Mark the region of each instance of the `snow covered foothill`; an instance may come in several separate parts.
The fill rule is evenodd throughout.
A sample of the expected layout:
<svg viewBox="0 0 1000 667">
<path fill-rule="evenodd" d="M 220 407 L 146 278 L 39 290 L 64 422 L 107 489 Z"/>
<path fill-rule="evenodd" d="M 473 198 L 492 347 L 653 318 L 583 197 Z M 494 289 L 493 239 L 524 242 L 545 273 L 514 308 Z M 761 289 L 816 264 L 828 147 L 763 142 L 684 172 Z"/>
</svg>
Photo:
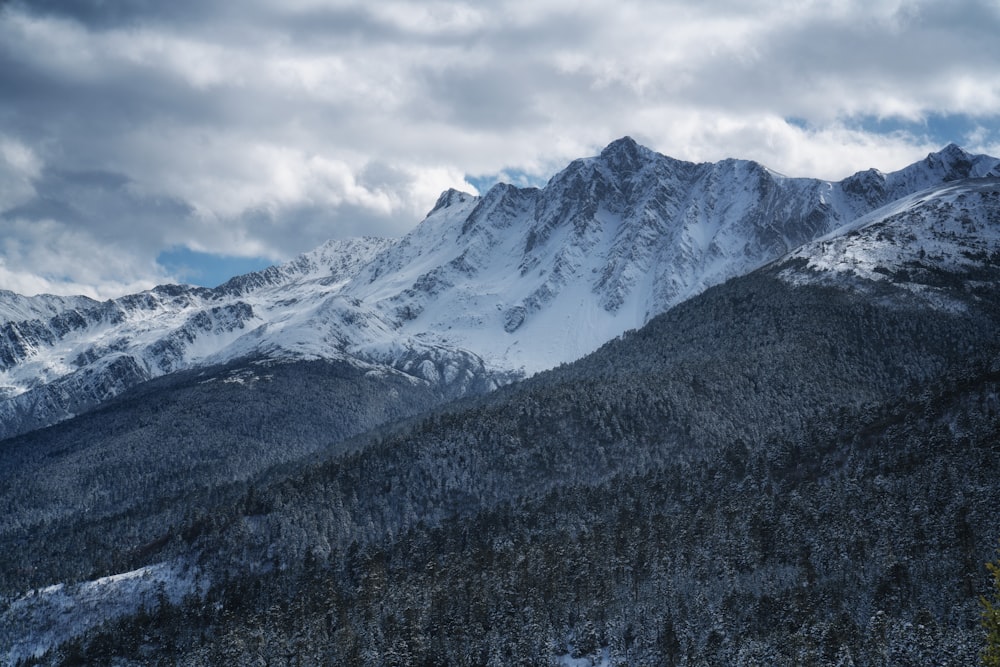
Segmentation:
<svg viewBox="0 0 1000 667">
<path fill-rule="evenodd" d="M 948 276 L 974 284 L 985 275 L 1000 268 L 1000 177 L 956 181 L 908 196 L 859 219 L 853 223 L 796 250 L 781 261 L 780 277 L 794 284 L 818 284 L 857 285 L 858 280 L 897 285 L 939 307 L 949 308 L 962 307 L 952 299 L 942 301 L 937 298 L 938 284 Z"/>
<path fill-rule="evenodd" d="M 0 662 L 12 665 L 23 659 L 42 656 L 46 651 L 111 619 L 134 614 L 142 609 L 154 610 L 164 599 L 175 605 L 186 596 L 200 593 L 205 582 L 199 582 L 195 571 L 176 563 L 159 563 L 128 572 L 72 584 L 57 584 L 31 591 L 12 601 L 0 614 Z"/>
</svg>

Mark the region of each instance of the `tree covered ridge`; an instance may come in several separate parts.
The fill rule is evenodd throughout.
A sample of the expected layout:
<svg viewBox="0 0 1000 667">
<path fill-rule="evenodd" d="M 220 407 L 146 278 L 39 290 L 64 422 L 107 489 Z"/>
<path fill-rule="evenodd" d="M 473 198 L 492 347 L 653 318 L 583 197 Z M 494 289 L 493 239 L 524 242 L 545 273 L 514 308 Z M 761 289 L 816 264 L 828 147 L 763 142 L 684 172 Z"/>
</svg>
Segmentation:
<svg viewBox="0 0 1000 667">
<path fill-rule="evenodd" d="M 219 491 L 199 494 L 200 509 L 165 515 L 140 513 L 127 524 L 165 538 L 148 551 L 118 554 L 119 568 L 188 557 L 214 582 L 207 596 L 108 624 L 44 660 L 57 663 L 79 655 L 98 665 L 121 657 L 186 664 L 300 660 L 307 663 L 388 664 L 547 664 L 566 654 L 636 664 L 969 664 L 977 653 L 976 603 L 985 553 L 996 540 L 997 472 L 997 306 L 990 294 L 978 295 L 965 311 L 933 313 L 887 285 L 877 299 L 826 287 L 794 287 L 763 271 L 711 290 L 583 360 L 474 400 L 464 401 L 299 464 L 292 463 Z M 116 521 L 94 521 L 46 533 L 58 543 L 102 539 L 110 550 Z"/>
<path fill-rule="evenodd" d="M 420 522 L 396 536 L 364 546 L 359 540 L 324 557 L 309 548 L 297 559 L 251 577 L 235 577 L 214 588 L 207 599 L 162 609 L 156 615 L 117 624 L 96 635 L 86 655 L 95 662 L 122 649 L 109 638 L 150 636 L 164 664 L 207 664 L 295 654 L 312 663 L 420 664 L 545 664 L 558 654 L 595 655 L 602 650 L 630 664 L 832 664 L 849 657 L 857 664 L 970 664 L 977 652 L 974 597 L 981 575 L 975 528 L 989 522 L 998 494 L 990 479 L 997 475 L 997 422 L 981 419 L 978 407 L 1000 389 L 1000 376 L 994 373 L 959 379 L 925 399 L 844 416 L 842 435 L 800 443 L 777 441 L 761 452 L 735 443 L 709 465 L 677 463 L 635 475 L 619 475 L 599 485 L 567 485 L 531 499 L 503 502 L 463 518 L 453 516 L 435 525 Z M 256 507 L 233 510 L 285 514 L 287 531 L 296 514 L 318 511 L 290 484 L 254 493 Z M 960 423 L 966 434 L 956 439 L 951 428 Z M 299 517 L 299 530 L 317 518 Z M 906 446 L 917 437 L 924 441 L 921 448 Z"/>
</svg>

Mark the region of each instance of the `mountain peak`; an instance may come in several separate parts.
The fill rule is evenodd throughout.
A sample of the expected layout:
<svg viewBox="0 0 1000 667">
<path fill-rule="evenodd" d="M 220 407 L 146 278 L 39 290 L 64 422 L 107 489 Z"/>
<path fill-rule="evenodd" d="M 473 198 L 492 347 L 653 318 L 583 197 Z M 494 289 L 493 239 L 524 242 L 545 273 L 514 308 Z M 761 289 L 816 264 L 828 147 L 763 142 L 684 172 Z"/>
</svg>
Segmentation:
<svg viewBox="0 0 1000 667">
<path fill-rule="evenodd" d="M 952 164 L 958 162 L 968 162 L 973 156 L 958 145 L 952 142 L 948 144 L 939 151 L 927 155 L 928 160 L 940 160 L 946 163 Z"/>
<path fill-rule="evenodd" d="M 942 174 L 944 181 L 952 181 L 967 178 L 984 176 L 997 165 L 997 160 L 988 156 L 971 154 L 954 143 L 950 143 L 936 153 L 931 153 L 924 159 L 923 164 Z"/>
<path fill-rule="evenodd" d="M 609 143 L 602 151 L 600 155 L 605 156 L 624 153 L 637 153 L 641 147 L 632 137 L 626 135 Z"/>
<path fill-rule="evenodd" d="M 968 155 L 967 151 L 966 151 L 961 147 L 953 142 L 951 142 L 939 151 L 940 154 L 953 154 Z"/>
<path fill-rule="evenodd" d="M 629 136 L 625 136 L 610 143 L 602 151 L 599 157 L 613 168 L 620 169 L 634 170 L 640 165 L 649 149 L 642 146 Z"/>
<path fill-rule="evenodd" d="M 600 154 L 575 160 L 540 189 L 498 184 L 480 197 L 451 188 L 441 193 L 430 215 L 402 239 L 366 239 L 328 243 L 285 264 L 238 277 L 209 292 L 165 287 L 105 305 L 87 300 L 19 299 L 0 291 L 0 435 L 38 423 L 50 423 L 98 402 L 111 384 L 117 387 L 168 372 L 255 355 L 350 358 L 407 372 L 413 354 L 476 355 L 492 373 L 530 373 L 572 360 L 705 289 L 774 260 L 798 246 L 838 230 L 885 205 L 946 182 L 1000 172 L 1000 160 L 949 146 L 896 173 L 862 172 L 840 183 L 775 177 L 758 163 L 736 160 L 697 164 L 667 157 L 625 136 L 608 144 Z M 110 365 L 124 355 L 143 364 L 143 373 L 124 375 Z M 72 389 L 81 397 L 71 406 L 58 401 Z"/>
<path fill-rule="evenodd" d="M 434 206 L 428 214 L 429 215 L 440 209 L 452 206 L 460 203 L 464 203 L 473 197 L 473 195 L 453 188 L 449 188 L 440 195 Z"/>
</svg>

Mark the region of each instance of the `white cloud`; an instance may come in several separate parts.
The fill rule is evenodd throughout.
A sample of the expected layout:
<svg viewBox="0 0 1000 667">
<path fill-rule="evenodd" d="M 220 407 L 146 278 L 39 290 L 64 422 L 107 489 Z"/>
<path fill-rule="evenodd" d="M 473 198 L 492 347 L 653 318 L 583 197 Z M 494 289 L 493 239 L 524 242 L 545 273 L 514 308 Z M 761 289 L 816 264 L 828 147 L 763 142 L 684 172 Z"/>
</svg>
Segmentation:
<svg viewBox="0 0 1000 667">
<path fill-rule="evenodd" d="M 4 288 L 27 295 L 46 293 L 66 295 L 79 294 L 102 299 L 150 288 L 169 279 L 166 275 L 154 270 L 128 249 L 96 240 L 85 230 L 76 229 L 53 220 L 25 220 L 16 218 L 4 220 L 4 233 L 0 245 L 0 283 Z"/>
<path fill-rule="evenodd" d="M 1000 24 L 996 2 L 895 0 L 662 2 L 626 0 L 620 3 L 510 0 L 490 4 L 446 1 L 371 3 L 319 0 L 255 1 L 239 5 L 204 1 L 123 7 L 119 16 L 84 2 L 35 11 L 30 3 L 16 1 L 0 13 L 0 112 L 5 128 L 0 144 L 0 215 L 34 201 L 34 217 L 59 222 L 96 246 L 111 242 L 132 260 L 114 270 L 78 271 L 80 283 L 158 279 L 154 257 L 165 247 L 181 245 L 205 252 L 286 258 L 332 237 L 362 233 L 397 235 L 414 226 L 445 187 L 472 189 L 463 176 L 508 173 L 543 179 L 575 158 L 590 154 L 627 133 L 660 152 L 691 160 L 749 157 L 787 174 L 839 178 L 863 168 L 897 169 L 945 143 L 899 123 L 921 123 L 935 115 L 959 114 L 974 120 L 951 139 L 990 149 L 999 143 L 1000 54 L 993 46 Z M 42 242 L 36 255 L 67 256 Z M 885 119 L 892 132 L 875 132 L 871 119 Z M 80 175 L 94 171 L 108 176 L 89 180 Z M 18 262 L 6 255 L 7 272 Z"/>
<path fill-rule="evenodd" d="M 460 35 L 473 33 L 486 26 L 485 10 L 463 2 L 450 2 L 438 1 L 418 3 L 395 0 L 371 4 L 371 11 L 377 19 L 406 32 L 431 36 L 455 34 Z"/>
<path fill-rule="evenodd" d="M 16 139 L 0 135 L 0 201 L 7 207 L 13 207 L 24 203 L 32 198 L 35 192 L 32 182 L 40 173 L 42 164 L 40 160 L 32 149 Z"/>
<path fill-rule="evenodd" d="M 85 80 L 100 75 L 99 63 L 92 49 L 92 40 L 86 30 L 71 21 L 54 18 L 35 18 L 7 7 L 0 19 L 0 37 L 9 50 L 22 54 L 29 54 L 34 65 L 45 74 L 62 79 Z"/>
</svg>

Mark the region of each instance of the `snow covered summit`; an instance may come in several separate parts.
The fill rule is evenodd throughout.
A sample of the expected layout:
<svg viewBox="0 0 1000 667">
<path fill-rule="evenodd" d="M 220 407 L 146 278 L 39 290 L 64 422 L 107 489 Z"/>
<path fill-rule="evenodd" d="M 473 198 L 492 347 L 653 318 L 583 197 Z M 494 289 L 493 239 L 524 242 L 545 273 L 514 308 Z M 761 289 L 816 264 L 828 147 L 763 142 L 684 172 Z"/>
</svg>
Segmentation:
<svg viewBox="0 0 1000 667">
<path fill-rule="evenodd" d="M 286 264 L 235 278 L 215 289 L 168 286 L 102 303 L 83 298 L 25 297 L 0 291 L 0 438 L 35 428 L 91 408 L 138 383 L 168 373 L 241 359 L 341 359 L 376 372 L 402 373 L 414 382 L 447 385 L 454 394 L 486 389 L 514 376 L 533 373 L 580 357 L 708 287 L 776 260 L 806 243 L 850 226 L 871 212 L 942 184 L 1000 174 L 1000 160 L 950 146 L 898 172 L 863 171 L 839 182 L 784 177 L 755 162 L 734 159 L 698 164 L 668 158 L 625 137 L 608 145 L 599 155 L 574 161 L 541 188 L 519 188 L 501 183 L 480 197 L 452 190 L 443 193 L 427 217 L 407 235 L 395 240 L 371 238 L 333 241 Z"/>
<path fill-rule="evenodd" d="M 576 359 L 628 329 L 640 327 L 652 317 L 712 285 L 757 268 L 884 205 L 933 184 L 988 174 L 1000 164 L 996 158 L 969 155 L 953 145 L 903 170 L 885 175 L 872 169 L 839 182 L 784 177 L 755 162 L 733 160 L 698 165 L 663 156 L 626 137 L 609 144 L 598 156 L 574 161 L 540 189 L 497 185 L 480 198 L 452 191 L 444 193 L 425 221 L 398 243 L 389 248 L 345 288 L 394 322 L 400 331 L 440 344 L 472 350 L 492 367 L 532 372 Z"/>
</svg>

